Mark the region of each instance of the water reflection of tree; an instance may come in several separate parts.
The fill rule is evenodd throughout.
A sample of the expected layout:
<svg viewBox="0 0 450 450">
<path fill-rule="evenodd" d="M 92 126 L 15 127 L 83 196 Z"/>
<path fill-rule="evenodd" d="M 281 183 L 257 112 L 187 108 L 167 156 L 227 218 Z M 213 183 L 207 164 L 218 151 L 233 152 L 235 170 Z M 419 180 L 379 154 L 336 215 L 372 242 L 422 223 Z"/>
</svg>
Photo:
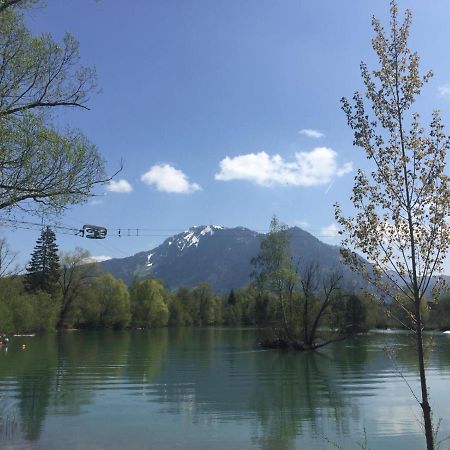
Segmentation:
<svg viewBox="0 0 450 450">
<path fill-rule="evenodd" d="M 306 427 L 317 436 L 321 436 L 325 433 L 321 427 L 323 419 L 331 419 L 338 426 L 348 419 L 348 414 L 342 411 L 349 405 L 343 396 L 339 385 L 330 371 L 333 363 L 328 357 L 321 354 L 297 354 L 278 352 L 270 355 L 270 361 L 260 360 L 260 364 L 268 364 L 272 369 L 273 376 L 266 382 L 257 388 L 252 404 L 262 426 L 262 435 L 254 439 L 262 449 L 290 449 L 294 447 L 297 436 L 302 434 Z"/>
<path fill-rule="evenodd" d="M 30 440 L 37 440 L 46 414 L 81 414 L 84 406 L 92 402 L 99 388 L 111 390 L 118 389 L 142 389 L 148 400 L 162 404 L 162 411 L 181 414 L 194 423 L 229 422 L 254 424 L 253 443 L 263 449 L 290 449 L 306 443 L 307 448 L 325 447 L 324 435 L 340 444 L 350 435 L 356 447 L 355 434 L 362 433 L 363 426 L 355 399 L 361 395 L 366 396 L 379 385 L 377 374 L 393 371 L 392 364 L 383 354 L 383 347 L 392 346 L 396 349 L 396 361 L 410 376 L 415 376 L 415 354 L 408 335 L 370 335 L 334 344 L 320 353 L 294 353 L 253 348 L 255 330 L 237 329 L 229 330 L 180 328 L 125 332 L 100 332 L 66 333 L 60 336 L 30 338 L 27 350 L 12 347 L 0 363 L 0 383 L 15 380 L 16 391 L 10 393 L 16 398 L 25 437 Z M 443 364 L 450 364 L 444 350 L 438 354 Z"/>
<path fill-rule="evenodd" d="M 27 350 L 19 350 L 17 342 L 12 342 L 8 353 L 4 355 L 5 362 L 0 365 L 0 379 L 15 379 L 17 384 L 18 410 L 20 414 L 21 426 L 25 439 L 33 441 L 39 438 L 42 425 L 48 410 L 57 356 L 52 336 L 37 340 L 27 340 Z"/>
<path fill-rule="evenodd" d="M 55 371 L 52 395 L 52 405 L 57 413 L 76 415 L 80 414 L 82 406 L 91 403 L 98 387 L 105 384 L 106 380 L 118 378 L 125 376 L 126 370 L 126 362 L 125 357 L 129 344 L 129 334 L 125 332 L 104 331 L 100 332 L 64 333 L 56 338 L 58 361 Z"/>
<path fill-rule="evenodd" d="M 12 394 L 19 398 L 17 407 L 20 414 L 20 421 L 24 439 L 31 441 L 38 441 L 45 416 L 50 413 L 78 415 L 83 405 L 90 404 L 98 387 L 108 379 L 126 377 L 126 355 L 129 344 L 129 333 L 80 333 L 65 333 L 61 335 L 50 335 L 27 339 L 27 347 L 22 351 L 18 339 L 11 343 L 10 347 L 0 363 L 0 380 L 16 380 L 17 391 Z"/>
<path fill-rule="evenodd" d="M 414 376 L 418 376 L 417 355 L 417 351 L 415 347 L 415 335 L 409 332 L 400 332 L 402 331 L 378 335 L 372 337 L 377 340 L 380 350 L 384 352 L 387 357 L 384 360 L 386 370 L 390 370 Z M 437 336 L 429 333 L 424 333 L 423 338 L 424 358 L 426 365 L 430 364 L 435 354 L 434 350 L 437 348 Z"/>
<path fill-rule="evenodd" d="M 169 330 L 165 327 L 152 330 L 143 330 L 130 332 L 129 337 L 129 342 L 126 365 L 127 363 L 126 375 L 129 381 L 142 385 L 142 388 L 146 388 L 160 372 L 165 360 L 168 347 L 168 338 Z"/>
<path fill-rule="evenodd" d="M 339 343 L 326 352 L 313 354 L 272 351 L 251 350 L 254 332 L 247 330 L 217 330 L 210 333 L 206 330 L 188 330 L 170 333 L 169 355 L 160 375 L 155 378 L 156 383 L 155 388 L 159 400 L 165 404 L 164 411 L 171 413 L 181 413 L 189 416 L 193 422 L 257 420 L 254 442 L 262 448 L 290 449 L 294 447 L 298 435 L 307 430 L 320 439 L 326 432 L 327 427 L 332 423 L 335 434 L 349 434 L 349 420 L 355 413 L 355 405 L 343 390 L 342 378 L 356 371 L 362 372 L 367 358 L 367 352 L 357 344 L 353 350 L 339 349 Z"/>
<path fill-rule="evenodd" d="M 440 335 L 435 338 L 437 345 L 439 345 L 440 350 L 438 353 L 437 364 L 440 370 L 444 373 L 448 374 L 450 370 L 450 335 Z"/>
</svg>

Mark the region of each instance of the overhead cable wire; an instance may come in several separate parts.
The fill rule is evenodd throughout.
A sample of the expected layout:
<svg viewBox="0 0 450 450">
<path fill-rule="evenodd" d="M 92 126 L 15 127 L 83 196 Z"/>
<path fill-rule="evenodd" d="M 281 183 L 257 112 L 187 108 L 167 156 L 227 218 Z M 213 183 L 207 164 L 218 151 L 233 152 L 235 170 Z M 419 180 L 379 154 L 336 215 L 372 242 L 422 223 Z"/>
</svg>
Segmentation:
<svg viewBox="0 0 450 450">
<path fill-rule="evenodd" d="M 116 237 L 120 238 L 129 237 L 167 237 L 171 235 L 170 233 L 180 234 L 191 230 L 176 228 L 123 227 L 118 228 L 107 228 L 108 232 L 108 237 Z M 72 225 L 62 224 L 49 224 L 13 219 L 2 218 L 0 221 L 0 226 L 3 225 L 16 228 L 17 229 L 32 230 L 41 229 L 44 227 L 48 226 L 62 234 L 71 235 L 80 235 L 80 231 L 82 230 L 82 226 L 78 227 Z M 233 232 L 232 228 L 228 230 L 226 228 L 216 236 L 227 237 L 227 231 Z M 316 237 L 330 238 L 336 236 L 332 234 L 315 234 Z M 259 229 L 257 230 L 249 230 L 260 233 L 267 233 L 268 229 Z M 308 229 L 307 232 L 318 231 L 323 231 L 320 229 Z"/>
</svg>

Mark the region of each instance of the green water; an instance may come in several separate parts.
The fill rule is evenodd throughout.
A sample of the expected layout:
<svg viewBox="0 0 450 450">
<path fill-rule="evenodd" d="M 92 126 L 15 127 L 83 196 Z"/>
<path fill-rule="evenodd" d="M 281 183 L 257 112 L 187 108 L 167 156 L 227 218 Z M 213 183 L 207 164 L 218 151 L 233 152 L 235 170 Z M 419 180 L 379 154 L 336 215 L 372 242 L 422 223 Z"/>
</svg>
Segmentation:
<svg viewBox="0 0 450 450">
<path fill-rule="evenodd" d="M 424 443 L 419 422 L 420 410 L 411 393 L 406 380 L 416 392 L 418 384 L 414 363 L 413 341 L 408 335 L 397 333 L 374 333 L 331 345 L 317 353 L 295 353 L 258 349 L 255 345 L 258 331 L 246 329 L 162 329 L 149 331 L 99 332 L 68 332 L 61 336 L 14 337 L 7 350 L 0 350 L 0 449 L 215 449 L 334 449 L 330 441 L 346 449 L 357 448 L 366 438 L 370 449 L 424 449 Z M 442 418 L 439 436 L 444 438 L 450 435 L 450 335 L 428 335 L 427 340 L 427 362 L 432 404 L 436 420 Z M 383 351 L 386 346 L 395 354 L 396 367 Z M 450 440 L 440 448 L 450 448 Z"/>
</svg>

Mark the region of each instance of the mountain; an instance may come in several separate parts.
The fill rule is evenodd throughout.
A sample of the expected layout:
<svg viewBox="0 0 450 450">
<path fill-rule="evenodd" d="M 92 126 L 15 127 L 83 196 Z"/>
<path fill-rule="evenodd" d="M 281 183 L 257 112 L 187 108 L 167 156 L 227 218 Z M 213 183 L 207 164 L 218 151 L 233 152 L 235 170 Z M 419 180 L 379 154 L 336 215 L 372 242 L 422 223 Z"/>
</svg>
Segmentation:
<svg viewBox="0 0 450 450">
<path fill-rule="evenodd" d="M 113 259 L 100 263 L 103 269 L 128 284 L 132 283 L 135 278 L 144 278 L 153 276 L 164 281 L 171 290 L 180 287 L 192 287 L 201 282 L 207 282 L 217 293 L 227 293 L 230 289 L 241 287 L 248 283 L 253 269 L 250 263 L 252 257 L 258 254 L 261 241 L 265 235 L 243 227 L 228 228 L 210 225 L 193 227 L 181 233 L 166 239 L 161 245 L 149 251 L 140 252 L 130 257 Z M 342 263 L 339 247 L 325 244 L 309 233 L 297 227 L 288 229 L 291 236 L 291 251 L 295 261 L 300 260 L 300 273 L 310 261 L 317 263 L 322 276 L 337 270 L 343 274 L 343 284 L 352 290 L 364 286 L 363 281 Z"/>
</svg>

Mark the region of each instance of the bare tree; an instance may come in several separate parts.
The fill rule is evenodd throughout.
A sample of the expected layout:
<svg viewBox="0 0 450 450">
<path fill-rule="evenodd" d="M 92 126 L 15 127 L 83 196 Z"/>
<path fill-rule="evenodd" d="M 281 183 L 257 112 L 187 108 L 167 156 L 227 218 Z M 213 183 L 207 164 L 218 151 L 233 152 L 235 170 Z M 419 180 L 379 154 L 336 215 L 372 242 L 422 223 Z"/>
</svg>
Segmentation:
<svg viewBox="0 0 450 450">
<path fill-rule="evenodd" d="M 317 341 L 317 332 L 320 324 L 323 320 L 325 315 L 337 301 L 341 301 L 344 297 L 341 286 L 343 277 L 337 270 L 329 274 L 320 274 L 319 266 L 317 262 L 312 261 L 306 265 L 300 276 L 301 301 L 303 302 L 302 315 L 303 341 L 305 347 L 316 349 L 343 338 L 342 336 L 325 340 L 319 343 Z"/>
<path fill-rule="evenodd" d="M 18 266 L 14 264 L 15 260 L 17 256 L 17 253 L 11 251 L 7 242 L 5 238 L 0 238 L 0 278 L 16 275 L 21 271 Z"/>
<path fill-rule="evenodd" d="M 309 331 L 310 319 L 312 304 L 314 300 L 314 295 L 317 291 L 318 287 L 318 281 L 317 274 L 319 267 L 316 262 L 309 262 L 306 266 L 302 273 L 300 280 L 300 288 L 302 292 L 303 296 L 303 338 L 304 342 L 310 341 L 310 335 Z"/>
<path fill-rule="evenodd" d="M 317 349 L 330 343 L 343 338 L 344 337 L 339 337 L 338 339 L 334 338 L 327 340 L 318 344 L 316 342 L 316 336 L 319 324 L 323 318 L 325 312 L 330 309 L 333 303 L 342 299 L 343 295 L 341 289 L 342 275 L 337 272 L 333 272 L 322 279 L 322 292 L 318 299 L 318 309 L 312 322 L 312 325 L 309 333 L 307 345 L 311 346 Z"/>
</svg>

